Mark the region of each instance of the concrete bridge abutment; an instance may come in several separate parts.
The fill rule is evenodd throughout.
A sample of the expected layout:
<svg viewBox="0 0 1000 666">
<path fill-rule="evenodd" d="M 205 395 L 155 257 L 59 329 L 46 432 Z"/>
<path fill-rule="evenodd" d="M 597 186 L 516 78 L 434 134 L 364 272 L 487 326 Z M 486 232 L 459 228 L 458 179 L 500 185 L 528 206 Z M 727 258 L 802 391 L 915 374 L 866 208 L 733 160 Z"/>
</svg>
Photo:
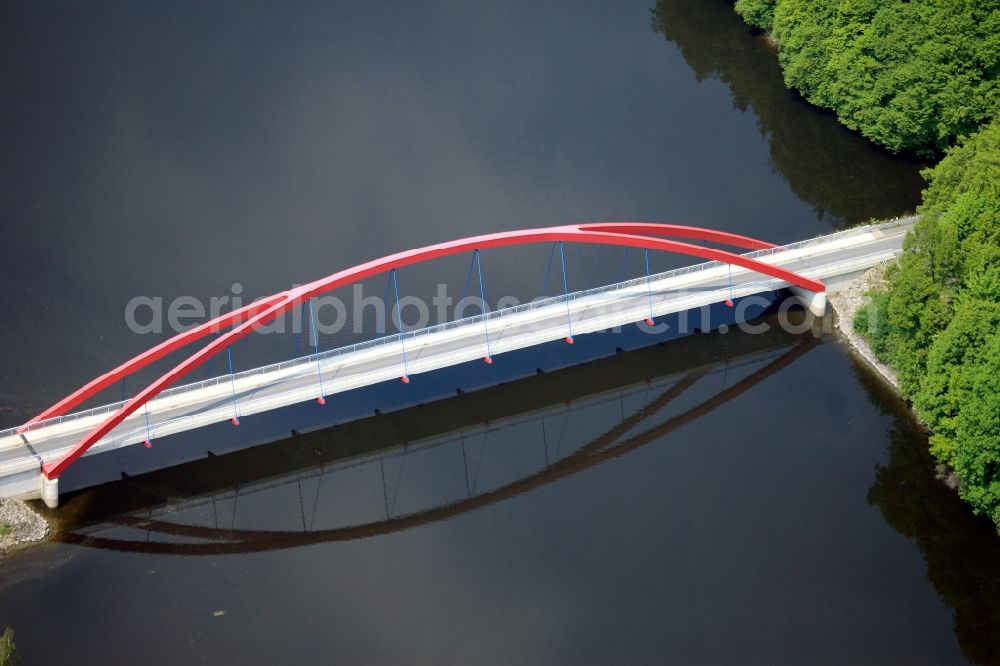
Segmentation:
<svg viewBox="0 0 1000 666">
<path fill-rule="evenodd" d="M 40 489 L 41 499 L 49 509 L 54 509 L 58 507 L 59 499 L 59 482 L 58 478 L 49 479 L 43 474 L 39 474 L 41 488 Z"/>
<path fill-rule="evenodd" d="M 813 292 L 793 285 L 789 288 L 795 296 L 810 313 L 817 317 L 821 317 L 825 315 L 827 304 L 827 292 Z"/>
</svg>

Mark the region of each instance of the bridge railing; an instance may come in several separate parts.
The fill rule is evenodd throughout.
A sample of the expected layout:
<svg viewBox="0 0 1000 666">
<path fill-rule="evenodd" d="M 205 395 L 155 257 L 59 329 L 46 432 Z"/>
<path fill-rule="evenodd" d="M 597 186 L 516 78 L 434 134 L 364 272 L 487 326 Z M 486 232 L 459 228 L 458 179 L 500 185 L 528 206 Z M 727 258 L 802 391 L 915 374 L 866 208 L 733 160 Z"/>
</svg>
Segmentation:
<svg viewBox="0 0 1000 666">
<path fill-rule="evenodd" d="M 480 324 L 485 320 L 490 321 L 558 304 L 644 287 L 648 283 L 657 282 L 712 269 L 724 265 L 717 261 L 709 261 L 650 275 L 572 293 L 537 299 L 514 306 L 404 332 L 402 337 L 404 341 L 465 326 Z M 255 376 L 312 364 L 398 342 L 401 336 L 397 333 L 289 360 L 262 366 L 230 375 L 221 375 L 203 380 L 166 389 L 148 404 L 152 405 L 169 397 Z M 756 258 L 809 247 L 841 238 L 877 230 L 887 230 L 913 223 L 916 217 L 906 217 L 875 225 L 856 227 L 838 232 L 777 247 L 749 252 L 745 256 Z M 72 421 L 115 412 L 129 401 L 125 400 L 67 414 L 36 422 L 28 428 L 28 432 Z M 17 435 L 18 426 L 0 431 L 0 438 Z M 777 282 L 773 279 L 760 281 L 761 284 Z M 857 262 L 852 259 L 841 263 Z"/>
<path fill-rule="evenodd" d="M 179 424 L 196 419 L 205 418 L 205 413 L 183 415 L 151 424 L 148 428 L 144 425 L 138 425 L 125 430 L 117 429 L 101 440 L 101 444 L 120 445 L 130 439 L 155 438 L 172 432 Z M 234 376 L 235 381 L 302 365 L 308 374 L 314 373 L 318 355 L 308 356 L 245 371 Z M 320 362 L 366 349 L 399 344 L 399 335 L 396 334 L 320 353 Z M 256 412 L 261 405 L 280 403 L 283 396 L 299 393 L 312 395 L 314 388 L 296 388 L 289 391 L 264 397 L 238 400 L 234 403 L 240 414 Z M 405 334 L 404 338 L 415 338 L 461 326 L 473 326 L 477 329 L 485 316 L 477 315 L 437 326 L 420 329 Z M 774 278 L 765 278 L 736 286 L 736 291 L 760 292 L 783 288 L 788 284 Z M 174 393 L 181 393 L 232 381 L 229 374 L 192 384 L 175 387 Z M 648 310 L 645 290 L 634 295 L 641 303 L 615 313 L 636 311 L 636 321 L 645 317 Z M 421 363 L 439 363 L 443 360 L 467 355 L 467 350 L 456 350 L 421 358 Z M 728 286 L 696 294 L 703 299 L 722 301 L 730 292 Z M 513 310 L 527 311 L 533 308 L 519 306 L 489 313 L 486 317 L 499 319 L 501 314 L 508 317 Z M 565 295 L 536 301 L 548 305 L 566 303 Z M 607 293 L 613 289 L 599 289 L 577 292 L 569 297 Z M 534 336 L 533 330 L 503 339 L 505 343 Z M 619 283 L 628 284 L 645 286 L 645 278 Z M 326 382 L 327 389 L 332 389 L 338 380 Z M 234 405 L 228 404 L 221 411 L 228 413 Z M 92 411 L 103 413 L 106 407 L 102 407 Z M 667 273 L 692 272 L 683 269 Z M 650 282 L 656 281 L 658 276 L 650 276 Z"/>
<path fill-rule="evenodd" d="M 758 259 L 762 257 L 788 251 L 792 251 L 807 248 L 819 244 L 825 244 L 849 237 L 875 231 L 885 231 L 913 224 L 917 220 L 917 216 L 907 216 L 872 225 L 867 225 L 845 229 L 831 234 L 819 235 L 815 237 L 772 248 L 767 248 L 746 253 L 742 256 Z"/>
<path fill-rule="evenodd" d="M 647 282 L 646 276 L 626 281 L 562 295 L 537 299 L 514 306 L 409 331 L 403 333 L 404 340 L 449 330 L 468 325 L 481 324 L 484 319 L 492 320 L 578 299 L 644 286 Z M 166 389 L 148 404 L 152 405 L 162 399 L 188 392 L 257 375 L 285 370 L 300 365 L 314 364 L 317 359 L 316 353 L 306 356 L 263 366 L 230 375 L 226 374 L 187 384 Z M 129 401 L 125 400 L 50 418 L 32 424 L 24 433 L 75 420 L 115 412 Z M 398 342 L 399 334 L 395 333 L 322 352 L 317 356 L 321 361 L 338 356 L 350 354 Z M 659 281 L 706 270 L 723 265 L 717 261 L 711 261 L 650 275 L 649 282 Z M 0 431 L 0 438 L 17 434 L 18 426 Z"/>
<path fill-rule="evenodd" d="M 102 440 L 102 444 L 109 444 L 113 447 L 123 445 L 130 440 L 141 440 L 147 436 L 153 439 L 171 434 L 188 428 L 179 427 L 183 423 L 195 420 L 204 420 L 205 414 L 187 414 L 156 423 L 149 428 L 141 427 L 132 428 L 126 431 L 116 432 Z M 307 394 L 311 397 L 313 393 L 311 389 L 296 388 L 286 392 L 261 398 L 252 398 L 239 401 L 238 406 L 242 413 L 254 413 L 275 404 L 281 404 L 284 396 L 296 394 Z M 736 369 L 757 363 L 761 360 L 755 356 L 753 360 L 748 360 L 729 366 L 730 370 Z M 446 358 L 457 354 L 457 352 L 450 352 L 432 357 L 434 359 Z M 218 410 L 228 415 L 232 408 L 230 404 Z M 762 356 L 767 357 L 773 353 L 768 352 Z"/>
</svg>

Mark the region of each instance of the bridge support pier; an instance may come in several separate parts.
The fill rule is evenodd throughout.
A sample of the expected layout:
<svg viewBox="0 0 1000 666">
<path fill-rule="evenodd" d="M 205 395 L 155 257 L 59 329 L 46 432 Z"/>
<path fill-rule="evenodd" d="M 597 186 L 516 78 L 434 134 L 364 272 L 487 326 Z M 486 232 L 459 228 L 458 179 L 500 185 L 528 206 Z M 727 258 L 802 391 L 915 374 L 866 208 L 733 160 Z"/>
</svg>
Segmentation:
<svg viewBox="0 0 1000 666">
<path fill-rule="evenodd" d="M 814 292 L 792 285 L 790 288 L 792 292 L 808 311 L 817 317 L 821 317 L 825 315 L 827 304 L 827 296 L 826 292 Z"/>
<path fill-rule="evenodd" d="M 58 478 L 49 479 L 43 474 L 40 475 L 41 491 L 41 498 L 48 508 L 53 509 L 58 507 L 59 492 L 58 485 L 59 485 Z"/>
</svg>

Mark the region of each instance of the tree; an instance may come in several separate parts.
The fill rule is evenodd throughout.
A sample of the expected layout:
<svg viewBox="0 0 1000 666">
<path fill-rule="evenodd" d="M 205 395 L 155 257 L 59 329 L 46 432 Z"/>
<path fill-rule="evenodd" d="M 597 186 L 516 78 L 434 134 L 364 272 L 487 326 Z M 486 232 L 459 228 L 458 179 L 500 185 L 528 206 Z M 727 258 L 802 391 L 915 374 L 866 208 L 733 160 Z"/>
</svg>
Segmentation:
<svg viewBox="0 0 1000 666">
<path fill-rule="evenodd" d="M 924 194 L 920 220 L 905 241 L 901 262 L 887 273 L 887 292 L 874 295 L 857 322 L 859 332 L 872 341 L 874 351 L 898 371 L 901 391 L 912 400 L 921 418 L 932 427 L 931 453 L 953 467 L 964 481 L 960 492 L 977 513 L 989 515 L 1000 527 L 1000 278 L 1000 120 L 955 147 L 928 175 L 930 185 Z"/>
<path fill-rule="evenodd" d="M 811 103 L 834 110 L 841 122 L 893 151 L 909 150 L 922 155 L 933 155 L 954 144 L 958 136 L 968 136 L 995 116 L 1000 105 L 1000 89 L 996 79 L 1000 63 L 1000 0 L 922 0 L 914 3 L 901 0 L 778 0 L 772 4 L 762 0 L 740 0 L 735 7 L 755 26 L 771 21 L 787 86 L 797 88 Z"/>
<path fill-rule="evenodd" d="M 984 346 L 976 362 L 968 365 L 959 378 L 959 390 L 965 398 L 954 418 L 954 449 L 952 464 L 964 482 L 959 494 L 972 505 L 975 512 L 988 515 L 1000 527 L 1000 333 L 994 332 L 988 343 Z"/>
<path fill-rule="evenodd" d="M 768 30 L 772 28 L 774 17 L 774 11 L 776 0 L 737 0 L 735 4 L 736 11 L 739 12 L 746 22 L 756 27 Z"/>
<path fill-rule="evenodd" d="M 938 165 L 923 173 L 929 182 L 919 209 L 920 219 L 905 240 L 903 257 L 886 273 L 887 291 L 871 294 L 855 321 L 858 331 L 869 339 L 876 354 L 896 370 L 902 391 L 932 430 L 931 453 L 955 468 L 964 481 L 960 493 L 978 513 L 989 514 L 1000 528 L 1000 272 L 1000 87 L 1000 0 L 736 0 L 735 7 L 748 23 L 771 31 L 779 46 L 779 59 L 785 84 L 799 90 L 811 103 L 834 110 L 840 122 L 892 150 L 945 155 Z M 661 29 L 668 34 L 662 0 L 656 7 Z"/>
</svg>

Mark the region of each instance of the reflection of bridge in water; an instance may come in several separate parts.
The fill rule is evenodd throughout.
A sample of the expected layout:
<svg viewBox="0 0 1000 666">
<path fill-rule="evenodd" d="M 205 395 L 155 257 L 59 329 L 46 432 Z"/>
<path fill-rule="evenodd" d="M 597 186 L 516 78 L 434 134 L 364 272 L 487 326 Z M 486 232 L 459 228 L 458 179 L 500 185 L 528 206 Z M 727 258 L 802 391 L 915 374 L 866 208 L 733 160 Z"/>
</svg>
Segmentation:
<svg viewBox="0 0 1000 666">
<path fill-rule="evenodd" d="M 104 490 L 105 501 L 118 508 L 115 516 L 99 508 L 101 491 L 88 491 L 65 507 L 72 515 L 74 503 L 85 512 L 69 519 L 61 540 L 99 548 L 152 553 L 194 555 L 257 552 L 388 534 L 447 519 L 509 499 L 634 451 L 709 413 L 781 370 L 816 345 L 816 339 L 776 333 L 763 336 L 742 336 L 756 347 L 723 361 L 697 361 L 657 377 L 574 397 L 571 401 L 506 415 L 493 421 L 385 445 L 384 416 L 381 434 L 369 423 L 357 426 L 373 434 L 376 441 L 369 449 L 358 443 L 351 452 L 315 463 L 302 463 L 304 458 L 325 456 L 308 443 L 312 437 L 329 437 L 329 431 L 294 437 L 274 446 L 281 450 L 269 457 L 289 463 L 288 449 L 299 449 L 299 468 L 276 474 L 269 465 L 242 464 L 233 459 L 224 467 L 237 470 L 266 469 L 267 478 L 252 479 L 247 472 L 228 488 L 198 489 L 178 501 L 176 482 L 199 477 L 191 468 L 237 457 L 268 457 L 267 447 L 244 451 L 132 479 Z M 474 397 L 465 395 L 406 411 L 449 410 L 449 402 Z M 670 345 L 698 345 L 696 338 Z M 204 473 L 209 482 L 218 482 L 218 474 Z M 698 336 L 719 343 L 719 336 Z M 654 349 L 624 355 L 647 355 Z"/>
<path fill-rule="evenodd" d="M 848 230 L 783 246 L 735 234 L 694 227 L 641 222 L 593 223 L 512 231 L 465 238 L 388 255 L 272 295 L 208 320 L 179 333 L 88 382 L 20 426 L 0 432 L 0 497 L 41 498 L 52 509 L 59 504 L 60 478 L 78 459 L 141 444 L 151 449 L 154 440 L 228 421 L 238 427 L 242 418 L 313 400 L 324 406 L 329 396 L 351 394 L 397 378 L 409 385 L 411 375 L 436 373 L 481 359 L 492 367 L 494 355 L 504 354 L 515 363 L 491 373 L 500 382 L 504 372 L 515 372 L 517 357 L 560 340 L 572 345 L 579 336 L 588 347 L 588 335 L 643 321 L 651 333 L 659 323 L 667 325 L 671 336 L 687 333 L 680 321 L 689 311 L 726 304 L 725 324 L 756 316 L 787 288 L 816 315 L 825 314 L 827 291 L 855 275 L 898 255 L 911 219 Z M 477 275 L 481 314 L 404 331 L 397 270 L 471 252 L 466 285 Z M 386 297 L 392 292 L 397 333 L 321 352 L 313 300 L 380 274 L 387 274 Z M 515 306 L 492 308 L 487 303 L 480 251 L 538 244 L 552 243 L 541 292 L 547 292 L 550 273 L 557 255 L 563 294 Z M 233 344 L 289 316 L 302 306 L 308 310 L 312 354 L 236 373 L 232 360 Z M 644 276 L 582 291 L 569 291 L 564 243 L 643 250 Z M 124 380 L 177 353 L 188 356 L 130 398 L 126 398 Z M 650 271 L 649 252 L 653 250 L 710 260 L 705 263 L 656 274 Z M 227 358 L 230 373 L 187 385 L 178 383 L 219 353 Z M 80 409 L 121 382 L 121 400 L 88 409 Z M 708 243 L 743 251 L 734 252 Z"/>
</svg>

